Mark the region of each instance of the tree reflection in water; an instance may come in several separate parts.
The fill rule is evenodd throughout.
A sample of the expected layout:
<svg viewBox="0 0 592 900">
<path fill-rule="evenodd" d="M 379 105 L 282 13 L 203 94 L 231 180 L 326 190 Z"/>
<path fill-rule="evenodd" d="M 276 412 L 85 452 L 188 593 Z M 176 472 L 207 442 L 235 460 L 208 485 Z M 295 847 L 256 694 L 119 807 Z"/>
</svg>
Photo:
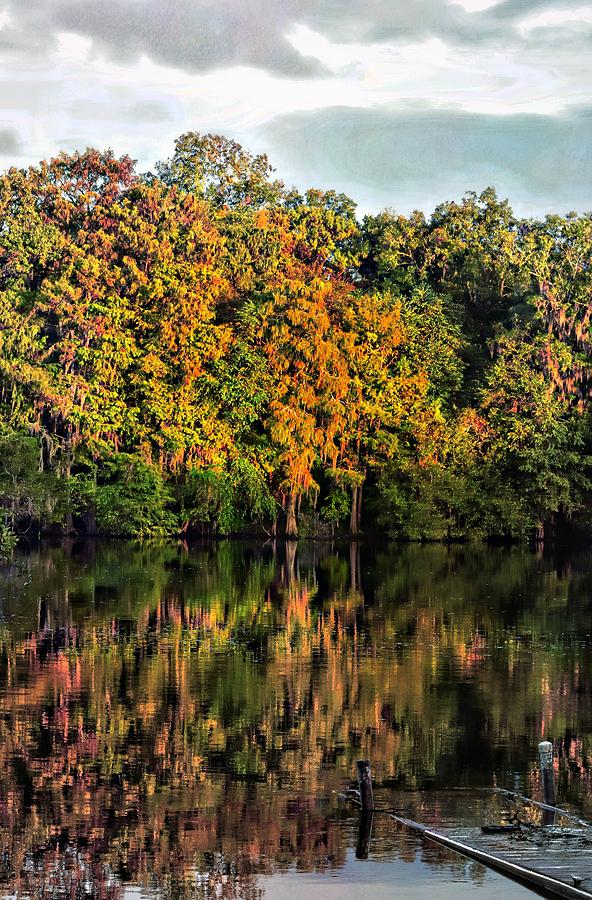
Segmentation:
<svg viewBox="0 0 592 900">
<path fill-rule="evenodd" d="M 589 555 L 544 558 L 519 550 L 495 550 L 478 547 L 406 546 L 375 551 L 364 546 L 219 544 L 203 547 L 139 547 L 121 543 L 44 548 L 19 557 L 0 575 L 0 892 L 25 895 L 121 897 L 127 882 L 156 889 L 162 897 L 260 897 L 262 875 L 294 868 L 312 873 L 340 868 L 356 843 L 356 826 L 338 810 L 333 793 L 354 775 L 356 758 L 369 757 L 385 797 L 404 791 L 502 783 L 538 792 L 534 750 L 542 735 L 556 739 L 559 748 L 558 793 L 590 816 L 592 563 Z M 382 853 L 412 859 L 419 849 L 392 830 Z M 433 821 L 446 814 L 432 794 L 423 803 Z M 438 866 L 442 854 L 423 850 L 424 861 Z"/>
</svg>

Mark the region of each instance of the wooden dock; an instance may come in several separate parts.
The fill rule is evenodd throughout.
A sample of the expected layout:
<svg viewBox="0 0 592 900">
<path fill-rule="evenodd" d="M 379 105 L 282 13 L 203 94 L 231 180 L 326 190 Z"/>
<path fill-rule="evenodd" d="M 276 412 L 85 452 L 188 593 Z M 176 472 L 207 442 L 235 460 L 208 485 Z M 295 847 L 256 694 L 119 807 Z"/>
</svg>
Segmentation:
<svg viewBox="0 0 592 900">
<path fill-rule="evenodd" d="M 497 835 L 485 834 L 478 828 L 449 828 L 436 830 L 409 819 L 391 813 L 392 818 L 400 825 L 413 831 L 430 841 L 478 862 L 514 880 L 544 896 L 578 899 L 592 898 L 592 840 L 588 832 L 549 826 L 530 835 L 523 831 Z"/>
<path fill-rule="evenodd" d="M 386 814 L 400 826 L 435 844 L 475 861 L 523 885 L 541 896 L 571 900 L 592 900 L 592 824 L 580 818 L 574 813 L 555 806 L 555 793 L 552 773 L 549 774 L 542 803 L 510 791 L 494 789 L 480 793 L 481 798 L 489 796 L 492 802 L 488 804 L 481 800 L 471 808 L 473 814 L 460 820 L 453 808 L 443 817 L 440 803 L 437 819 L 430 822 L 430 810 L 424 799 L 415 811 L 416 817 L 427 819 L 427 824 L 375 803 L 369 761 L 359 761 L 358 766 L 358 790 L 339 795 L 345 800 L 356 803 L 361 809 L 357 858 L 367 859 L 373 814 Z M 463 805 L 466 813 L 471 810 L 466 793 Z M 548 741 L 539 746 L 547 753 Z"/>
</svg>

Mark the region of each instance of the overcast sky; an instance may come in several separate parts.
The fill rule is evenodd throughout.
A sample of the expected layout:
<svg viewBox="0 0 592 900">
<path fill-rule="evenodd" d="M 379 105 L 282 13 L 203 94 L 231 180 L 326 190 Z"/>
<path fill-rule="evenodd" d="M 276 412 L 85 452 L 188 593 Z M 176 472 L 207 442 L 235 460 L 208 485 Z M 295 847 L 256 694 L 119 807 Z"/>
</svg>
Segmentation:
<svg viewBox="0 0 592 900">
<path fill-rule="evenodd" d="M 60 151 L 99 146 L 130 153 L 144 170 L 171 154 L 174 138 L 186 130 L 211 131 L 233 137 L 254 151 L 267 151 L 280 177 L 289 184 L 337 188 L 351 194 L 363 212 L 382 208 L 431 210 L 435 204 L 493 184 L 523 214 L 592 210 L 592 5 L 579 0 L 255 0 L 0 0 L 0 167 L 25 165 Z"/>
</svg>

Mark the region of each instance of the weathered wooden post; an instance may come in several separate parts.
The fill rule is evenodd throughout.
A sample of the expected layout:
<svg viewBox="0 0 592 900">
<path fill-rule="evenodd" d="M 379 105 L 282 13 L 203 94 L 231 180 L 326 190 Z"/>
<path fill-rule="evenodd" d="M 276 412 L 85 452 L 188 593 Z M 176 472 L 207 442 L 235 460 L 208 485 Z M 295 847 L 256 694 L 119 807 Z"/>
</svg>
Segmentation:
<svg viewBox="0 0 592 900">
<path fill-rule="evenodd" d="M 553 746 L 551 742 L 547 741 L 542 741 L 538 747 L 540 768 L 543 791 L 543 802 L 550 806 L 556 806 L 556 801 L 553 764 Z M 545 810 L 543 814 L 543 825 L 553 825 L 555 821 L 555 813 L 549 810 Z"/>
<path fill-rule="evenodd" d="M 374 806 L 372 780 L 369 760 L 359 760 L 357 763 L 360 800 L 362 810 L 373 810 Z"/>
<path fill-rule="evenodd" d="M 360 813 L 358 835 L 356 850 L 356 858 L 360 860 L 364 860 L 368 859 L 369 853 L 369 846 L 371 835 L 373 820 L 373 812 L 370 810 L 361 810 Z"/>
</svg>

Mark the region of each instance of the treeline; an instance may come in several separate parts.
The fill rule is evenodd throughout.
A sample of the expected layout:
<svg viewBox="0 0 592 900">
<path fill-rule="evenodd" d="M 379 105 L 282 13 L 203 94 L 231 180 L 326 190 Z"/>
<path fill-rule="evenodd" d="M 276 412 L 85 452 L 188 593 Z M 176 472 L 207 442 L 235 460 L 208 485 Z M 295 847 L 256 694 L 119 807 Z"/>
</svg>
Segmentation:
<svg viewBox="0 0 592 900">
<path fill-rule="evenodd" d="M 543 221 L 519 220 L 493 190 L 439 206 L 431 217 L 386 212 L 357 221 L 354 203 L 345 195 L 311 189 L 303 195 L 275 180 L 266 156 L 254 156 L 223 137 L 190 133 L 178 138 L 173 157 L 140 175 L 131 159 L 95 150 L 61 156 L 26 170 L 11 169 L 0 177 L 0 542 L 7 546 L 15 533 L 55 530 L 134 535 L 261 530 L 290 537 L 349 529 L 354 535 L 375 528 L 409 539 L 525 538 L 549 534 L 568 521 L 587 526 L 590 506 L 590 319 L 592 312 L 592 216 L 549 216 Z"/>
</svg>

